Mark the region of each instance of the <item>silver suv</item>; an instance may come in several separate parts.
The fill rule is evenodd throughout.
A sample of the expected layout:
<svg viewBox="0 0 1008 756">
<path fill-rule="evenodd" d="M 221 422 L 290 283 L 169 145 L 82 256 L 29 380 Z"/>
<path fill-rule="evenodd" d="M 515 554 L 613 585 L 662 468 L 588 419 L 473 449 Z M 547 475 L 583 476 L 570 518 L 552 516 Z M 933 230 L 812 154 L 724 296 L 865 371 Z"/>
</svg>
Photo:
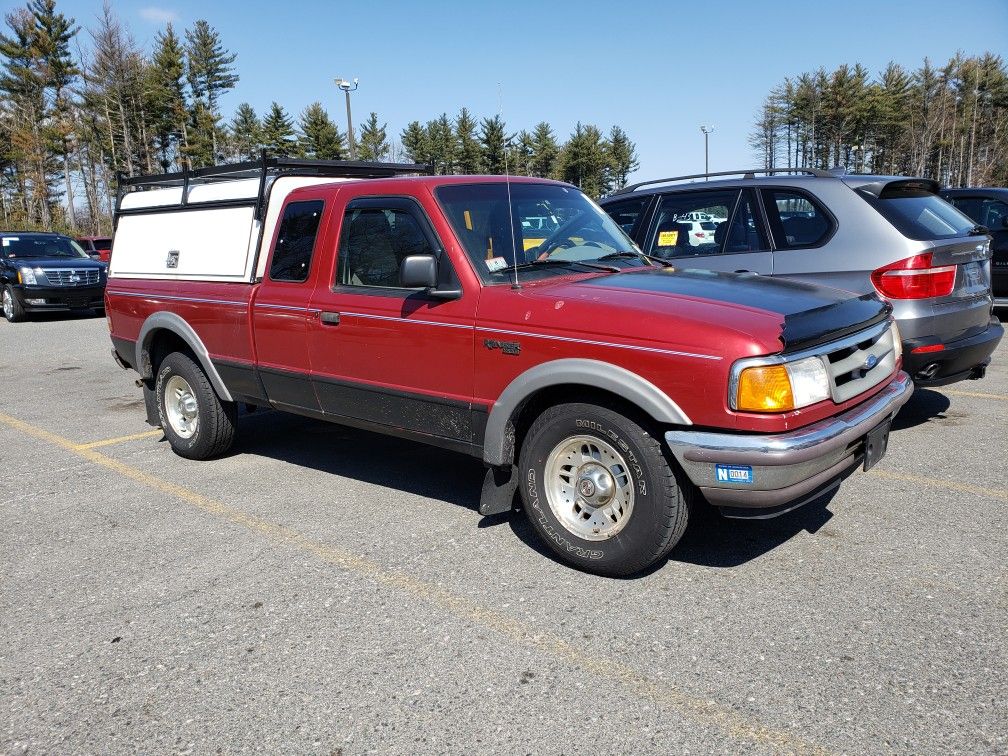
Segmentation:
<svg viewBox="0 0 1008 756">
<path fill-rule="evenodd" d="M 678 177 L 635 184 L 603 199 L 601 205 L 648 255 L 673 261 L 680 267 L 786 277 L 861 293 L 874 292 L 891 303 L 902 335 L 904 368 L 919 385 L 942 385 L 969 378 L 980 379 L 1004 331 L 992 312 L 990 281 L 991 239 L 970 219 L 938 196 L 939 184 L 926 179 L 790 169 L 768 171 L 759 169 Z M 708 242 L 697 245 L 691 237 L 691 219 L 698 212 L 723 219 Z"/>
</svg>

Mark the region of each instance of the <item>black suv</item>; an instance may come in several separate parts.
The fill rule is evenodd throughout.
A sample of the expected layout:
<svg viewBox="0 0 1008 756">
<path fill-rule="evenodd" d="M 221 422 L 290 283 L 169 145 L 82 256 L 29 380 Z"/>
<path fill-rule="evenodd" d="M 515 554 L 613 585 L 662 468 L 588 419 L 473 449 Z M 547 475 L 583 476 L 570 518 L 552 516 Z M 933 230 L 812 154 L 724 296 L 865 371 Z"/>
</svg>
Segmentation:
<svg viewBox="0 0 1008 756">
<path fill-rule="evenodd" d="M 992 277 L 991 286 L 996 306 L 1008 306 L 1008 188 L 966 188 L 964 189 L 945 189 L 940 192 L 941 196 L 980 225 L 986 228 L 992 236 L 993 242 Z"/>
<path fill-rule="evenodd" d="M 104 308 L 104 294 L 107 278 L 107 265 L 90 258 L 78 244 L 68 237 L 53 233 L 23 232 L 2 232 L 0 236 L 0 293 L 4 317 L 11 322 L 22 320 L 27 312 L 36 311 L 100 310 Z"/>
</svg>

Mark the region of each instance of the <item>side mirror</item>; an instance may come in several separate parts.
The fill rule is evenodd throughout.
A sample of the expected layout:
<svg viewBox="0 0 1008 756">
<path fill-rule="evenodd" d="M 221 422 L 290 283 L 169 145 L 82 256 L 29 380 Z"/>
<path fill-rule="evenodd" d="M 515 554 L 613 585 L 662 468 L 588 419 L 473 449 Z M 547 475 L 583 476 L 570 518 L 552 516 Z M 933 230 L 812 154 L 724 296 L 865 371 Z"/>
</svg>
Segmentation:
<svg viewBox="0 0 1008 756">
<path fill-rule="evenodd" d="M 450 268 L 445 271 L 446 281 L 440 281 L 438 263 L 436 258 L 432 255 L 412 255 L 405 257 L 400 266 L 400 285 L 404 288 L 423 288 L 427 296 L 445 300 L 459 299 L 462 295 L 462 291 L 454 277 L 450 273 Z"/>
<path fill-rule="evenodd" d="M 400 268 L 400 285 L 404 288 L 422 288 L 429 289 L 437 286 L 437 261 L 433 255 L 412 255 L 406 257 L 402 262 Z"/>
</svg>

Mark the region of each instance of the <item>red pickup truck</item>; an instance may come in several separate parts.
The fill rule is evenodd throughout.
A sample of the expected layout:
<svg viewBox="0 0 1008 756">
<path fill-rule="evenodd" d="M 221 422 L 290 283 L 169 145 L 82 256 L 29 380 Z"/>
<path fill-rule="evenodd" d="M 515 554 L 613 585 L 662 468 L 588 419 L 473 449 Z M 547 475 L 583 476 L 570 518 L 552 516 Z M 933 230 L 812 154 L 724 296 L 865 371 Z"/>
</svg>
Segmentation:
<svg viewBox="0 0 1008 756">
<path fill-rule="evenodd" d="M 474 455 L 488 467 L 479 510 L 485 514 L 510 510 L 517 487 L 531 524 L 556 555 L 579 568 L 611 576 L 636 573 L 666 555 L 680 538 L 699 495 L 730 517 L 771 517 L 829 493 L 858 466 L 871 467 L 885 451 L 891 420 L 913 390 L 901 366 L 900 339 L 887 305 L 877 298 L 760 277 L 678 269 L 645 257 L 614 221 L 573 186 L 547 180 L 480 176 L 406 176 L 420 166 L 267 160 L 228 168 L 127 180 L 120 195 L 106 306 L 116 361 L 141 375 L 151 424 L 161 427 L 176 453 L 197 460 L 226 453 L 235 435 L 238 404 L 263 406 L 410 438 Z"/>
</svg>

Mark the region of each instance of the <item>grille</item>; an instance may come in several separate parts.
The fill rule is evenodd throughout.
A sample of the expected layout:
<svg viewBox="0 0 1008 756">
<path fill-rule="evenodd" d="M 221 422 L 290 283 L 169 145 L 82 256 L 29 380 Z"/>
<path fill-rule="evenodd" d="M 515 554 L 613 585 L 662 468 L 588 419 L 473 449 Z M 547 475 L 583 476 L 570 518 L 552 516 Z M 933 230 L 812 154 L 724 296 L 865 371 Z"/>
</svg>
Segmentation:
<svg viewBox="0 0 1008 756">
<path fill-rule="evenodd" d="M 891 327 L 886 324 L 881 330 L 876 328 L 845 340 L 842 346 L 825 354 L 830 381 L 831 394 L 834 401 L 840 403 L 868 390 L 885 380 L 895 369 L 895 354 Z"/>
<path fill-rule="evenodd" d="M 73 287 L 94 286 L 99 283 L 100 273 L 98 269 L 75 270 L 71 269 L 42 269 L 51 286 L 56 287 Z"/>
</svg>

